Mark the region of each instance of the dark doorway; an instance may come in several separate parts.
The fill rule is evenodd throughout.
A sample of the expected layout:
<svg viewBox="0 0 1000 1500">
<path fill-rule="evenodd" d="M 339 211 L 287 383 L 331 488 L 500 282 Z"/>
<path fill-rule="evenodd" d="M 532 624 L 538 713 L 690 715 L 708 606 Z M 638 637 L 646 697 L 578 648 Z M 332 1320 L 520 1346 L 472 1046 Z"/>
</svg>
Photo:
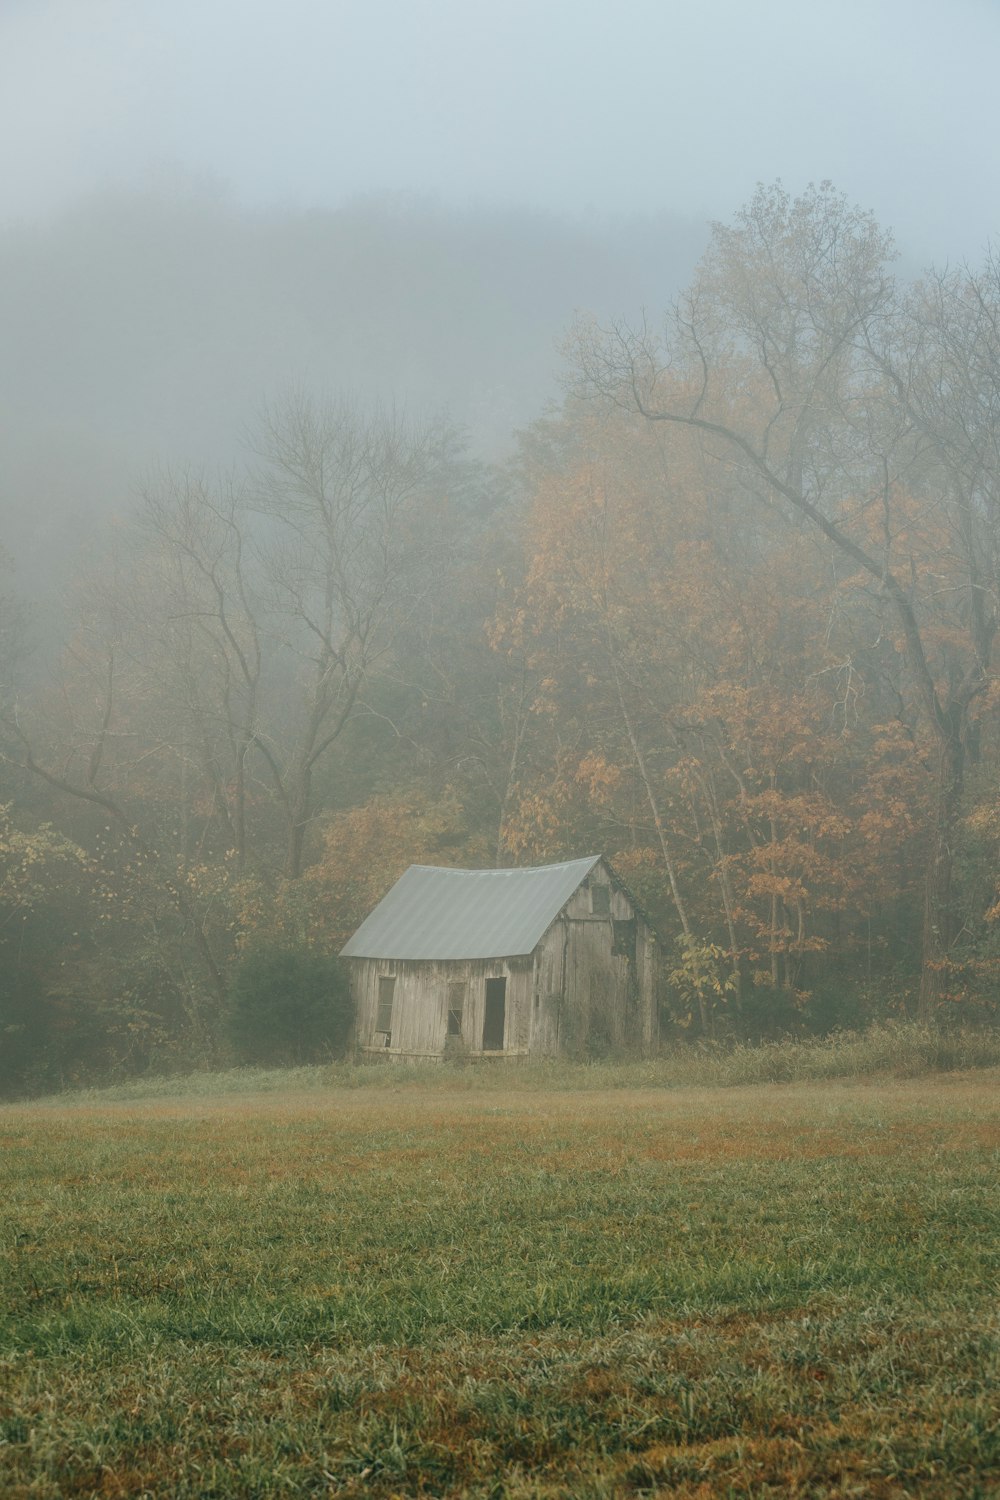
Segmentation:
<svg viewBox="0 0 1000 1500">
<path fill-rule="evenodd" d="M 378 1002 L 375 1032 L 384 1038 L 383 1044 L 387 1049 L 391 1044 L 392 1019 L 395 985 L 396 981 L 394 976 L 379 977 L 378 984 Z"/>
<path fill-rule="evenodd" d="M 482 1050 L 504 1050 L 505 1024 L 506 978 L 486 979 L 485 1008 Z"/>
</svg>

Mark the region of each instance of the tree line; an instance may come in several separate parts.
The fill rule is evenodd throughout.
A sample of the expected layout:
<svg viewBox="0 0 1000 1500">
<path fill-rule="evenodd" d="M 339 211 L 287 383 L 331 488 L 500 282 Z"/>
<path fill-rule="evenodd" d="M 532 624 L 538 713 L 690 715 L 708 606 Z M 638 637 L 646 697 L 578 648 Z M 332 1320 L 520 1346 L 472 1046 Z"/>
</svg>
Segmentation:
<svg viewBox="0 0 1000 1500">
<path fill-rule="evenodd" d="M 887 232 L 825 184 L 797 197 L 763 186 L 730 225 L 718 225 L 691 287 L 656 328 L 578 323 L 565 344 L 565 400 L 521 434 L 515 459 L 498 469 L 475 462 L 450 424 L 294 390 L 257 414 L 237 472 L 155 472 L 74 593 L 73 628 L 57 672 L 34 664 L 23 606 L 9 596 L 0 605 L 5 803 L 0 829 L 0 1084 L 8 1090 L 110 1073 L 225 1058 L 232 1001 L 249 968 L 290 952 L 324 963 L 409 861 L 505 865 L 604 851 L 655 919 L 664 940 L 664 1013 L 679 1035 L 755 1035 L 801 1025 L 823 1030 L 890 1014 L 987 1019 L 995 1016 L 998 684 L 993 657 L 1000 589 L 1000 263 L 952 268 L 900 285 Z"/>
</svg>

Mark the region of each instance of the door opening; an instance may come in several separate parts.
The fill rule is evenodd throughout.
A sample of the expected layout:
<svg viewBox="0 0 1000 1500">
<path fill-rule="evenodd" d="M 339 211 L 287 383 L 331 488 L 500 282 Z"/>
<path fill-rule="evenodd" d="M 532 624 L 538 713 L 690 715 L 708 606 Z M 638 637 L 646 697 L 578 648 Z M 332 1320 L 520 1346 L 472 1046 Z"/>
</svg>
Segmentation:
<svg viewBox="0 0 1000 1500">
<path fill-rule="evenodd" d="M 482 1049 L 486 1051 L 504 1049 L 506 994 L 506 978 L 486 979 L 484 1023 Z"/>
<path fill-rule="evenodd" d="M 375 1031 L 376 1037 L 381 1038 L 380 1044 L 387 1048 L 391 1046 L 391 1038 L 395 982 L 395 976 L 381 976 L 378 981 L 378 999 Z"/>
</svg>

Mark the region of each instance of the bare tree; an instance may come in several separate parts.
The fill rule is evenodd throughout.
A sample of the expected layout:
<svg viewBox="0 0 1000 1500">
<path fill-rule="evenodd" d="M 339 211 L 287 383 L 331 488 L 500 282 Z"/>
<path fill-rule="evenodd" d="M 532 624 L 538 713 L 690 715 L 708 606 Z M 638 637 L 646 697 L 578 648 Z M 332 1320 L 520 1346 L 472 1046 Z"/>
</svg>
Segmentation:
<svg viewBox="0 0 1000 1500">
<path fill-rule="evenodd" d="M 231 478 L 212 488 L 200 476 L 164 474 L 144 487 L 141 517 L 154 550 L 145 567 L 157 566 L 159 586 L 143 596 L 148 652 L 157 663 L 161 684 L 173 683 L 172 738 L 183 784 L 191 771 L 208 790 L 212 807 L 233 851 L 237 877 L 245 873 L 248 851 L 248 788 L 252 750 L 263 747 L 260 723 L 263 658 L 261 599 L 255 592 L 254 547 L 244 490 Z M 189 800 L 182 785 L 182 817 L 187 820 Z M 189 856 L 189 838 L 182 838 L 182 858 Z"/>
<path fill-rule="evenodd" d="M 363 411 L 348 400 L 320 405 L 298 395 L 264 412 L 254 444 L 260 464 L 255 505 L 267 528 L 262 550 L 273 619 L 281 625 L 279 664 L 294 680 L 298 701 L 290 708 L 287 728 L 258 743 L 268 759 L 288 823 L 285 871 L 292 879 L 302 872 L 307 829 L 313 814 L 313 785 L 316 768 L 346 728 L 374 663 L 386 658 L 421 596 L 434 585 L 435 565 L 446 542 L 446 531 L 436 524 L 455 462 L 455 437 L 445 423 L 413 424 L 391 408 Z"/>
</svg>

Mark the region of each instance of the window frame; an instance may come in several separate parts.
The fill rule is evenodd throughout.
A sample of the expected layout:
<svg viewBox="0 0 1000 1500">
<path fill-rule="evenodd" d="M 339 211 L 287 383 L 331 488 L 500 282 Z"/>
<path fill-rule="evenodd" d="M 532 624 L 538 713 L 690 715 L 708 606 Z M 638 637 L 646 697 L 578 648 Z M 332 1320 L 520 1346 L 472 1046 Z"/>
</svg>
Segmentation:
<svg viewBox="0 0 1000 1500">
<path fill-rule="evenodd" d="M 448 980 L 446 986 L 446 1036 L 462 1038 L 463 1034 L 463 1027 L 467 996 L 467 983 L 463 980 Z M 453 1026 L 453 1019 L 457 1016 L 457 1021 Z"/>
<path fill-rule="evenodd" d="M 598 917 L 611 917 L 611 888 L 607 885 L 600 883 L 590 885 L 590 915 Z"/>
</svg>

